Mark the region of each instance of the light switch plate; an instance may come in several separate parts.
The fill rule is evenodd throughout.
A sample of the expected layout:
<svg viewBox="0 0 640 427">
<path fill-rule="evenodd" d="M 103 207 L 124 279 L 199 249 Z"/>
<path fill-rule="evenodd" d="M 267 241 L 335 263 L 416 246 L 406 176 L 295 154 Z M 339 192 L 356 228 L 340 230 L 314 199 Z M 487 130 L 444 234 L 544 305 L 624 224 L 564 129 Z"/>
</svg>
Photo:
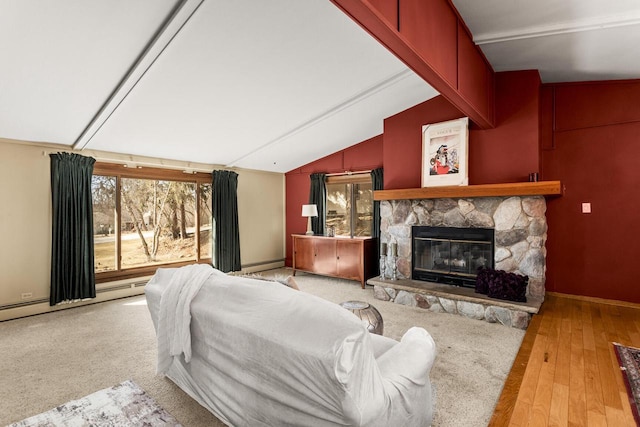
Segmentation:
<svg viewBox="0 0 640 427">
<path fill-rule="evenodd" d="M 591 203 L 582 203 L 582 213 L 591 213 Z"/>
</svg>

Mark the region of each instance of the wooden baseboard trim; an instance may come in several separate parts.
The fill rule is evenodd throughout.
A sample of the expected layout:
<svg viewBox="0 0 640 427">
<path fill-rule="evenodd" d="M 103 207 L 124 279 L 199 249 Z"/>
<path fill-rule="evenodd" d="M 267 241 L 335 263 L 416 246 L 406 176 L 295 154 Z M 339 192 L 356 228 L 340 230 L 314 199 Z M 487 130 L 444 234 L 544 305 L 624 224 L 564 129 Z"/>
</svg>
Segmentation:
<svg viewBox="0 0 640 427">
<path fill-rule="evenodd" d="M 557 297 L 566 298 L 589 302 L 593 303 L 606 304 L 636 309 L 640 309 L 640 303 L 634 303 L 625 301 L 606 299 L 595 297 L 576 295 L 568 294 L 553 292 L 546 292 L 546 295 L 552 295 Z"/>
</svg>

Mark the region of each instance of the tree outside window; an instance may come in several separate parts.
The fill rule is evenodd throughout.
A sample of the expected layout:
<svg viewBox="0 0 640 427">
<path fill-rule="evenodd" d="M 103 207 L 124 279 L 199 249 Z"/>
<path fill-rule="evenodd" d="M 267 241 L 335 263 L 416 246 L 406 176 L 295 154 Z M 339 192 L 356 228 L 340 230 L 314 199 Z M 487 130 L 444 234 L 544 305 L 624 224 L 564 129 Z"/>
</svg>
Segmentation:
<svg viewBox="0 0 640 427">
<path fill-rule="evenodd" d="M 118 272 L 129 272 L 139 269 L 142 276 L 150 271 L 148 267 L 205 260 L 210 260 L 212 252 L 211 227 L 211 174 L 186 175 L 181 172 L 148 168 L 129 170 L 118 165 L 99 165 L 94 168 L 92 184 L 94 213 L 94 241 L 96 273 L 112 276 Z"/>
<path fill-rule="evenodd" d="M 336 236 L 371 236 L 373 224 L 373 194 L 370 174 L 354 174 L 350 175 L 329 176 L 326 183 L 327 197 L 326 228 L 333 227 Z"/>
</svg>

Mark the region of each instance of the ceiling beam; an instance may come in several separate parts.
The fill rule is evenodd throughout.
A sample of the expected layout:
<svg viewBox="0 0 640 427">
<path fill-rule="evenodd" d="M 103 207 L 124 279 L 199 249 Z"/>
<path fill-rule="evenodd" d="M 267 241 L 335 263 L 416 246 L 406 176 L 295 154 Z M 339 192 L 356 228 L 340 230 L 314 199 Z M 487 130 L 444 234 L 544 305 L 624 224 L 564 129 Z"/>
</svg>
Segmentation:
<svg viewBox="0 0 640 427">
<path fill-rule="evenodd" d="M 400 32 L 395 24 L 390 22 L 367 0 L 329 0 L 334 4 L 424 80 L 437 91 L 455 107 L 482 129 L 492 129 L 495 125 L 493 91 L 492 87 L 487 89 L 488 97 L 486 101 L 488 106 L 485 112 L 471 101 L 459 89 L 458 82 L 453 83 L 446 79 L 441 72 L 423 58 L 422 54 L 408 41 L 404 34 Z M 493 80 L 493 71 L 478 47 L 473 46 L 478 52 L 490 74 L 490 79 Z M 456 56 L 456 66 L 457 78 L 460 79 L 460 57 Z M 463 23 L 456 13 L 456 27 L 465 29 Z M 449 8 L 455 9 L 449 0 L 437 0 L 445 3 Z M 398 8 L 404 3 L 399 2 Z M 456 38 L 456 44 L 460 43 Z M 492 86 L 492 82 L 486 85 Z"/>
<path fill-rule="evenodd" d="M 140 55 L 97 113 L 85 128 L 73 145 L 73 149 L 80 150 L 85 149 L 93 137 L 106 122 L 141 79 L 148 70 L 198 9 L 204 0 L 181 0 L 174 8 L 172 12 Z"/>
</svg>

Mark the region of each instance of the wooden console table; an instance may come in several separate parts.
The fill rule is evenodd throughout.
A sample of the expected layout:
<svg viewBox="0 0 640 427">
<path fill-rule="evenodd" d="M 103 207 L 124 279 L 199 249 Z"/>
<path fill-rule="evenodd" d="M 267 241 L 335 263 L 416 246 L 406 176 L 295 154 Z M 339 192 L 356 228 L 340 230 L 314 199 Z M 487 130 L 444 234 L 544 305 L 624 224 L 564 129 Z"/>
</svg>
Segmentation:
<svg viewBox="0 0 640 427">
<path fill-rule="evenodd" d="M 377 238 L 367 237 L 332 237 L 312 235 L 293 234 L 293 276 L 299 270 L 317 274 L 359 281 L 363 290 L 367 279 L 378 275 L 377 248 Z"/>
</svg>

